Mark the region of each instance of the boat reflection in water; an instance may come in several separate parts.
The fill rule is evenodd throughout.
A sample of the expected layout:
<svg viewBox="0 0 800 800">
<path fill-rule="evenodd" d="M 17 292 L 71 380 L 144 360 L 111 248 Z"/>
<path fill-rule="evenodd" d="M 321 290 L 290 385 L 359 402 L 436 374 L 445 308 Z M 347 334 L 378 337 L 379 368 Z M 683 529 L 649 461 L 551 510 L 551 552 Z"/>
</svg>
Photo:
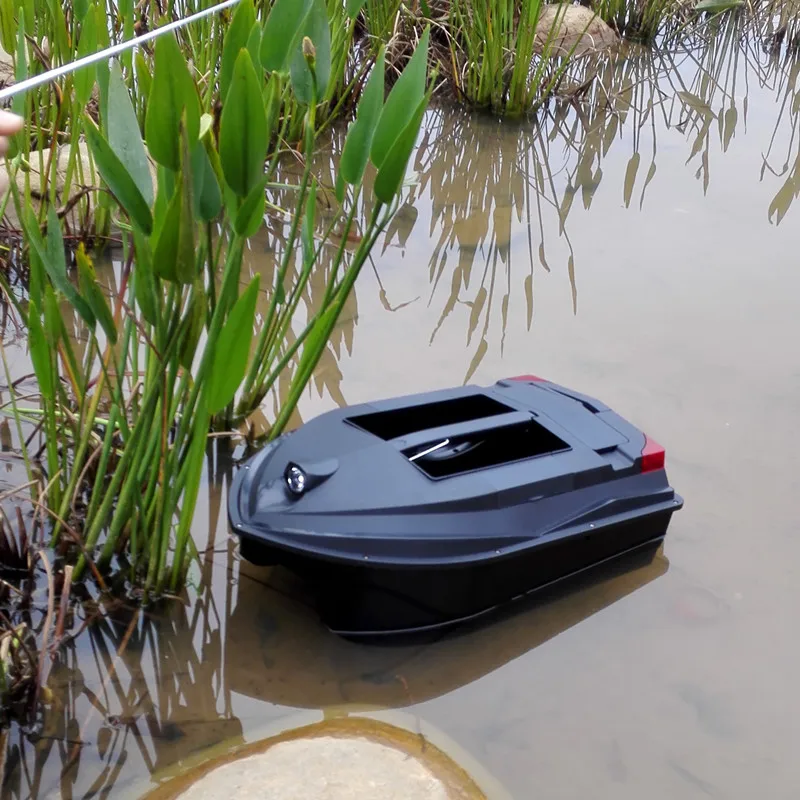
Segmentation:
<svg viewBox="0 0 800 800">
<path fill-rule="evenodd" d="M 665 574 L 669 565 L 662 548 L 630 554 L 569 579 L 447 633 L 432 633 L 378 643 L 359 643 L 338 636 L 325 628 L 314 610 L 308 586 L 283 568 L 257 567 L 242 561 L 235 597 L 225 633 L 224 670 L 227 691 L 254 699 L 297 708 L 326 708 L 344 705 L 358 708 L 403 707 L 434 699 L 481 679 Z"/>
</svg>

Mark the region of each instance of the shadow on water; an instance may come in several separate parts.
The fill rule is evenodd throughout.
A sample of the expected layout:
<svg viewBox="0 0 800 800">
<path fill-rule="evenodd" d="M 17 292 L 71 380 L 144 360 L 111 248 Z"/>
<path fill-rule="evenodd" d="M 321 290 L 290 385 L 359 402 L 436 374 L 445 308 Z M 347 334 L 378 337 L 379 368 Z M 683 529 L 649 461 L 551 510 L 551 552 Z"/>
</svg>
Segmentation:
<svg viewBox="0 0 800 800">
<path fill-rule="evenodd" d="M 61 649 L 49 675 L 50 699 L 32 730 L 13 728 L 0 736 L 4 797 L 99 797 L 140 794 L 152 776 L 211 745 L 255 738 L 264 724 L 299 709 L 414 707 L 463 688 L 478 699 L 483 680 L 661 577 L 669 566 L 660 551 L 651 561 L 625 560 L 528 599 L 515 607 L 436 639 L 372 647 L 339 639 L 322 627 L 301 585 L 284 572 L 243 565 L 228 530 L 225 506 L 228 466 L 215 447 L 208 458 L 209 492 L 199 500 L 194 535 L 207 556 L 185 595 L 156 610 L 140 611 L 116 605 L 83 629 L 92 609 L 75 619 L 74 638 Z M 415 180 L 408 199 L 375 252 L 374 272 L 381 308 L 390 313 L 424 305 L 425 337 L 430 344 L 454 329 L 470 357 L 464 380 L 469 380 L 495 340 L 501 354 L 509 324 L 531 327 L 536 310 L 536 282 L 549 272 L 568 282 L 572 314 L 579 308 L 581 263 L 590 256 L 568 234 L 576 213 L 643 208 L 651 194 L 675 176 L 658 168 L 663 150 L 680 151 L 703 195 L 754 118 L 760 123 L 761 170 L 744 180 L 769 184 L 772 198 L 763 213 L 775 226 L 782 223 L 800 192 L 798 62 L 787 61 L 747 37 L 738 16 L 721 20 L 719 34 L 678 55 L 629 52 L 627 59 L 599 59 L 585 68 L 599 72 L 600 80 L 578 90 L 579 102 L 550 106 L 537 125 L 501 123 L 450 109 L 431 109 L 414 159 Z M 315 413 L 319 399 L 345 404 L 342 376 L 353 350 L 365 289 L 358 285 L 318 369 L 303 413 Z M 249 271 L 262 271 L 264 286 L 273 286 L 275 261 L 283 254 L 287 225 L 279 214 L 270 214 L 264 232 L 250 242 Z M 402 261 L 402 269 L 423 268 L 423 292 L 395 298 L 392 275 Z M 255 423 L 256 434 L 272 419 L 284 386 L 278 384 Z M 312 309 L 327 283 L 323 274 L 311 280 L 302 301 Z M 317 171 L 324 186 L 333 187 L 333 169 L 323 152 Z M 103 276 L 111 292 L 119 270 L 112 264 Z M 266 289 L 259 301 L 262 313 L 270 299 Z M 339 151 L 343 131 L 331 132 Z M 324 223 L 326 195 L 321 192 L 321 215 Z M 271 200 L 279 206 L 283 195 L 277 190 Z"/>
<path fill-rule="evenodd" d="M 136 793 L 146 788 L 146 779 L 203 750 L 223 742 L 233 746 L 257 735 L 264 723 L 298 709 L 335 709 L 364 710 L 411 707 L 473 683 L 666 573 L 669 564 L 662 553 L 634 556 L 605 566 L 502 611 L 479 624 L 474 623 L 447 634 L 380 645 L 351 642 L 328 632 L 309 605 L 304 586 L 284 570 L 254 567 L 240 560 L 235 540 L 228 535 L 225 510 L 226 461 L 209 454 L 212 479 L 208 496 L 209 536 L 205 550 L 210 557 L 196 577 L 191 601 L 176 600 L 158 614 L 126 608 L 111 608 L 62 651 L 52 668 L 49 685 L 54 697 L 35 732 L 12 731 L 6 743 L 2 797 L 35 797 L 57 792 L 63 797 Z"/>
</svg>

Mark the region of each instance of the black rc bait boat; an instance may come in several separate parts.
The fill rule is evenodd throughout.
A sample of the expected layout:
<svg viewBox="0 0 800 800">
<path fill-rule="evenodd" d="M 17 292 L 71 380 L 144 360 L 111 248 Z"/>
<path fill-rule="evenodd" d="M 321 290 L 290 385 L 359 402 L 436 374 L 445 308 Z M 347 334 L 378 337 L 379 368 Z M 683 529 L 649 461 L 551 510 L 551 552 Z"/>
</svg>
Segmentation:
<svg viewBox="0 0 800 800">
<path fill-rule="evenodd" d="M 673 513 L 684 505 L 667 480 L 664 449 L 601 402 L 534 376 L 519 376 L 485 387 L 466 386 L 331 410 L 273 441 L 237 469 L 229 495 L 229 518 L 240 540 L 243 557 L 257 564 L 281 564 L 312 582 L 324 624 L 342 635 L 376 635 L 437 628 L 474 617 L 553 582 L 634 550 L 659 548 Z"/>
</svg>

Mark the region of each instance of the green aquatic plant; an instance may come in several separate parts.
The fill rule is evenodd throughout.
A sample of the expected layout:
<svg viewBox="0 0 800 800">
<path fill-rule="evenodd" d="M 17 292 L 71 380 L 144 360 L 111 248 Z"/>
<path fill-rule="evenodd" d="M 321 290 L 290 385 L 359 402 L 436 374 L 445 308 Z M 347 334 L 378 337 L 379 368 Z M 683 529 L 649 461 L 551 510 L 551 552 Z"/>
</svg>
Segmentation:
<svg viewBox="0 0 800 800">
<path fill-rule="evenodd" d="M 403 0 L 366 0 L 363 14 L 366 27 L 369 35 L 380 42 L 385 42 L 392 34 L 399 11 Z"/>
<path fill-rule="evenodd" d="M 50 203 L 68 211 L 68 242 L 111 237 L 111 200 L 86 189 L 94 185 L 96 174 L 92 154 L 85 150 L 84 113 L 100 124 L 107 115 L 108 64 L 102 63 L 70 74 L 57 84 L 49 84 L 15 97 L 11 107 L 26 119 L 26 129 L 14 140 L 11 155 L 26 196 L 34 196 L 38 222 L 44 225 Z M 20 81 L 60 64 L 64 64 L 206 8 L 209 4 L 193 0 L 160 3 L 135 3 L 112 0 L 83 0 L 55 6 L 48 0 L 0 0 L 0 44 L 12 57 L 15 80 Z M 181 28 L 175 36 L 203 107 L 213 114 L 220 106 L 233 70 L 232 49 L 223 43 L 234 41 L 259 62 L 265 20 L 283 5 L 272 0 L 249 0 Z M 364 0 L 297 0 L 306 32 L 315 32 L 318 48 L 325 52 L 326 73 L 317 101 L 315 123 L 319 130 L 339 116 L 351 112 L 379 51 L 360 52 L 357 64 L 353 57 L 357 24 Z M 270 89 L 278 123 L 273 130 L 272 149 L 290 150 L 302 141 L 306 114 L 290 80 L 279 80 Z M 143 128 L 154 68 L 154 51 L 151 44 L 118 55 L 123 81 L 130 92 L 138 124 Z M 5 215 L 11 207 L 9 194 L 0 198 L 0 222 L 5 218 L 6 228 L 19 233 L 18 221 Z"/>
<path fill-rule="evenodd" d="M 335 218 L 321 231 L 314 220 L 319 186 L 309 167 L 316 142 L 316 113 L 331 79 L 330 29 L 323 1 L 277 0 L 262 23 L 253 16 L 252 0 L 241 0 L 222 45 L 220 81 L 221 112 L 215 117 L 173 34 L 157 39 L 141 132 L 124 65 L 116 61 L 98 74 L 101 97 L 98 121 L 84 112 L 80 122 L 122 245 L 122 276 L 117 293 L 110 298 L 100 289 L 91 253 L 82 246 L 75 252 L 76 281 L 73 277 L 57 209 L 51 202 L 42 226 L 27 197 L 11 181 L 13 200 L 30 252 L 30 298 L 24 316 L 42 407 L 17 409 L 19 416 L 39 422 L 45 436 L 45 477 L 38 489 L 50 521 L 50 544 L 74 550 L 76 581 L 90 568 L 99 576 L 123 555 L 132 584 L 143 586 L 145 596 L 181 587 L 193 549 L 190 533 L 209 429 L 229 430 L 256 409 L 279 377 L 294 363 L 285 400 L 269 433 L 274 437 L 283 430 L 325 348 L 363 263 L 397 207 L 407 165 L 431 91 L 426 73 L 429 31 L 386 98 L 383 53 L 379 53 L 344 145 L 337 177 Z M 288 251 L 271 286 L 261 286 L 258 273 L 248 280 L 242 269 L 245 249 L 264 224 L 267 188 L 275 170 L 280 96 L 288 90 L 303 111 L 302 150 L 305 166 L 294 195 Z M 375 171 L 373 213 L 354 253 L 340 246 L 328 271 L 325 297 L 298 335 L 288 339 L 302 293 L 327 249 L 334 225 L 348 238 L 368 165 Z M 65 303 L 87 333 L 88 343 L 81 355 L 63 315 Z M 257 301 L 266 294 L 269 308 L 255 331 Z M 289 274 L 288 256 L 300 250 L 302 269 Z"/>
<path fill-rule="evenodd" d="M 599 16 L 622 36 L 632 41 L 649 44 L 653 43 L 658 35 L 664 31 L 665 27 L 682 22 L 684 12 L 693 5 L 683 0 L 595 0 L 593 7 Z M 709 0 L 710 3 L 717 3 L 721 0 Z"/>
<path fill-rule="evenodd" d="M 559 4 L 550 27 L 545 30 L 537 26 L 547 4 L 542 0 L 451 0 L 449 16 L 450 44 L 454 81 L 461 95 L 472 105 L 513 116 L 536 110 L 556 89 L 567 69 L 577 41 L 565 50 L 557 41 L 559 27 L 568 9 L 568 4 Z"/>
</svg>

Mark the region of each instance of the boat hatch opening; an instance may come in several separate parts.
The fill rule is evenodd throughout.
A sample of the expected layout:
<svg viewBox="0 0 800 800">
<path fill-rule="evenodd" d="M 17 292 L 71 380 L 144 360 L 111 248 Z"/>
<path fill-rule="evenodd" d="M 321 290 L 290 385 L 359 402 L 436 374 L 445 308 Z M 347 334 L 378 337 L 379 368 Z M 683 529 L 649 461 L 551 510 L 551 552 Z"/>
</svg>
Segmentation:
<svg viewBox="0 0 800 800">
<path fill-rule="evenodd" d="M 443 401 L 404 406 L 393 409 L 364 414 L 346 418 L 351 424 L 386 441 L 429 429 L 443 427 L 490 417 L 515 411 L 515 409 L 486 395 L 477 393 Z"/>
<path fill-rule="evenodd" d="M 560 452 L 570 449 L 566 442 L 536 421 L 530 421 L 494 428 L 453 437 L 446 440 L 432 441 L 401 452 L 428 476 L 437 479 L 516 462 L 526 459 Z"/>
</svg>

